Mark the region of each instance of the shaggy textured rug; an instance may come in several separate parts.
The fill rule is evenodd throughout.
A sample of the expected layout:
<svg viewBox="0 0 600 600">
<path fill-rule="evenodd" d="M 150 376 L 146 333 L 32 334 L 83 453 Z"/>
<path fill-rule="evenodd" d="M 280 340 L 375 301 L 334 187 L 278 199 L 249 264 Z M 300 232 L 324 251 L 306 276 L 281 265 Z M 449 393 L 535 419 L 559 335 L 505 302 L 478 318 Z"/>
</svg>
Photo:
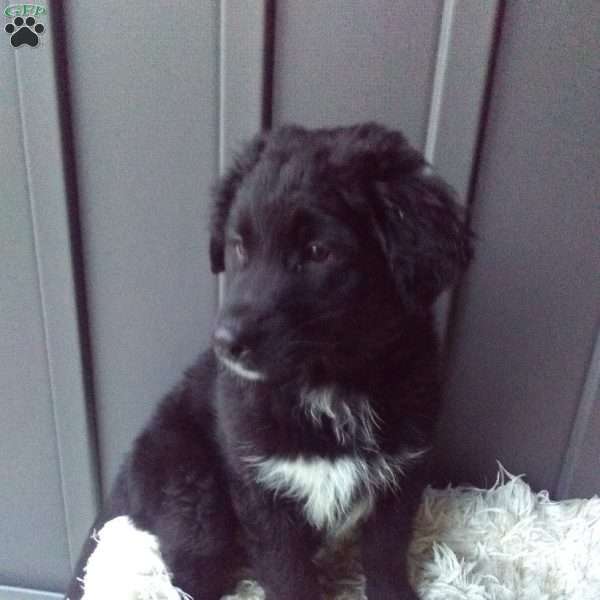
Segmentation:
<svg viewBox="0 0 600 600">
<path fill-rule="evenodd" d="M 415 535 L 410 551 L 410 570 L 412 580 L 422 600 L 598 600 L 600 596 L 600 498 L 551 502 L 547 492 L 533 493 L 521 477 L 515 477 L 500 467 L 496 484 L 490 489 L 467 488 L 427 489 L 417 519 Z M 84 600 L 178 600 L 191 598 L 172 586 L 155 537 L 135 529 L 126 516 L 108 522 L 96 536 L 98 544 L 86 567 Z M 322 582 L 329 598 L 339 600 L 366 600 L 356 547 L 350 545 L 324 551 L 317 559 L 322 573 Z M 264 600 L 264 593 L 254 581 L 242 579 L 234 596 L 227 596 L 225 600 Z"/>
</svg>

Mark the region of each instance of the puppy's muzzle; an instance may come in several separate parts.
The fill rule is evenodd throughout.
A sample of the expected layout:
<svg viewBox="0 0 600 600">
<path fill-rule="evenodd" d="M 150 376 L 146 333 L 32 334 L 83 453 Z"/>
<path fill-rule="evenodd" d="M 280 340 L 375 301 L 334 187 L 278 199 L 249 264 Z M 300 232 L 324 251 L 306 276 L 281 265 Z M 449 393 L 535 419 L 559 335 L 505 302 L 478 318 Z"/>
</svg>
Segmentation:
<svg viewBox="0 0 600 600">
<path fill-rule="evenodd" d="M 236 362 L 245 363 L 250 357 L 251 351 L 247 341 L 240 327 L 233 323 L 223 324 L 218 326 L 214 333 L 214 347 L 218 357 Z"/>
<path fill-rule="evenodd" d="M 252 348 L 253 342 L 253 338 L 250 334 L 249 329 L 240 318 L 235 320 L 223 322 L 218 325 L 213 336 L 213 344 L 216 355 L 226 367 L 227 367 L 234 373 L 242 378 L 255 381 L 265 379 L 264 374 L 257 370 L 254 359 L 254 352 Z"/>
</svg>

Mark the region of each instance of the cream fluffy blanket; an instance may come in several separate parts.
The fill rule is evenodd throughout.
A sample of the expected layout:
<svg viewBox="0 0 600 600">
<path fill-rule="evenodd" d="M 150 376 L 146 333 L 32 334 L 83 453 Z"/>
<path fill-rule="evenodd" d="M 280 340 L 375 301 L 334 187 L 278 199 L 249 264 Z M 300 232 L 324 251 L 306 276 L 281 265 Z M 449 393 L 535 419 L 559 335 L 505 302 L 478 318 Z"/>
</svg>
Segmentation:
<svg viewBox="0 0 600 600">
<path fill-rule="evenodd" d="M 521 477 L 514 477 L 501 467 L 496 484 L 489 490 L 463 487 L 426 490 L 417 519 L 415 537 L 410 550 L 411 577 L 421 598 L 425 600 L 600 600 L 600 498 L 551 502 L 547 492 L 533 493 Z M 172 586 L 156 540 L 152 535 L 135 529 L 127 517 L 119 517 L 106 524 L 96 537 L 98 544 L 87 565 L 84 581 L 84 600 L 179 600 L 190 596 Z M 319 558 L 325 588 L 335 600 L 365 600 L 362 576 L 354 547 L 346 547 Z M 242 580 L 234 596 L 227 596 L 227 600 L 263 600 L 264 596 L 259 586 L 250 580 Z"/>
</svg>

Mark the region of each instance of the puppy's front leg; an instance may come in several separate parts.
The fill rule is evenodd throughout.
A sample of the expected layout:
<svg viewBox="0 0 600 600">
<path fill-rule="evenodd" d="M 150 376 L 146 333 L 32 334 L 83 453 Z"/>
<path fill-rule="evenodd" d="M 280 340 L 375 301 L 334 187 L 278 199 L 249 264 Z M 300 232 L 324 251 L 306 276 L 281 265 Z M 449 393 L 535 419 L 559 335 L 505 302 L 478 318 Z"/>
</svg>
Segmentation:
<svg viewBox="0 0 600 600">
<path fill-rule="evenodd" d="M 265 591 L 267 600 L 318 600 L 322 597 L 317 580 L 317 572 L 313 560 L 318 544 L 317 534 L 300 517 L 291 503 L 273 499 L 269 494 L 254 490 L 252 492 L 236 499 L 235 503 L 244 532 L 245 544 L 257 579 Z"/>
<path fill-rule="evenodd" d="M 376 510 L 364 525 L 361 541 L 362 556 L 366 579 L 367 599 L 372 600 L 418 600 L 418 597 L 409 584 L 407 569 L 407 551 L 412 535 L 413 520 L 418 504 L 419 493 L 415 493 L 402 497 L 389 494 L 377 502 Z"/>
</svg>

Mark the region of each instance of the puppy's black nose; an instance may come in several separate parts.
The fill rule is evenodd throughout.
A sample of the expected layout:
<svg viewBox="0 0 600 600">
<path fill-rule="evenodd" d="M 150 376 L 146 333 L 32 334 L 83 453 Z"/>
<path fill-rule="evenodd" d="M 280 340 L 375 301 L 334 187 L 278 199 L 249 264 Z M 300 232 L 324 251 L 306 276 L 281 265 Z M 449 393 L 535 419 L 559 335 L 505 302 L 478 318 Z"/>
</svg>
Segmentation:
<svg viewBox="0 0 600 600">
<path fill-rule="evenodd" d="M 241 328 L 231 324 L 227 325 L 219 325 L 214 333 L 214 346 L 215 350 L 220 356 L 237 362 L 242 361 L 247 358 L 250 352 L 249 348 L 243 339 Z"/>
</svg>

